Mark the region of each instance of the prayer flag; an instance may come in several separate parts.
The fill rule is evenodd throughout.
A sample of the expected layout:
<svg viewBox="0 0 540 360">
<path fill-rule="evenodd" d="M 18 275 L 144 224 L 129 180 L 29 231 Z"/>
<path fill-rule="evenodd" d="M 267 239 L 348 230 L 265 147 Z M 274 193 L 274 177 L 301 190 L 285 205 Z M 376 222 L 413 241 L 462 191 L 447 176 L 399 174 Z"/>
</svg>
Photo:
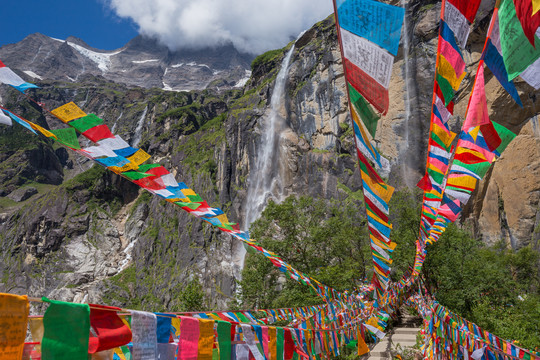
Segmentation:
<svg viewBox="0 0 540 360">
<path fill-rule="evenodd" d="M 337 11 L 340 27 L 349 31 L 374 43 L 387 50 L 394 55 L 397 55 L 402 26 L 404 18 L 404 10 L 403 8 L 390 5 L 372 0 L 346 0 L 339 3 Z"/>
<path fill-rule="evenodd" d="M 52 114 L 62 121 L 66 123 L 79 118 L 86 116 L 86 113 L 81 110 L 75 103 L 71 102 L 58 108 L 51 111 Z"/>
<path fill-rule="evenodd" d="M 32 88 L 39 88 L 36 85 L 26 82 L 19 76 L 3 63 L 0 60 L 0 82 L 5 84 L 10 85 L 21 92 L 23 92 L 27 89 Z"/>
<path fill-rule="evenodd" d="M 131 328 L 133 336 L 133 360 L 151 360 L 156 359 L 157 353 L 157 324 L 156 315 L 152 313 L 140 311 L 131 311 Z"/>
<path fill-rule="evenodd" d="M 512 80 L 524 71 L 540 57 L 540 39 L 535 38 L 535 46 L 531 45 L 516 15 L 516 9 L 512 0 L 502 0 L 498 13 L 499 17 L 500 37 L 503 58 L 505 63 L 509 78 L 507 79 Z"/>
<path fill-rule="evenodd" d="M 79 304 L 50 300 L 44 297 L 42 301 L 49 304 L 43 319 L 44 329 L 44 333 L 42 341 L 42 360 L 88 360 L 88 353 L 90 329 L 90 310 L 88 304 Z"/>
<path fill-rule="evenodd" d="M 5 360 L 18 359 L 22 358 L 27 328 L 29 309 L 29 304 L 27 296 L 21 296 L 9 294 L 0 294 L 0 360 Z"/>
<path fill-rule="evenodd" d="M 487 105 L 485 90 L 484 71 L 484 67 L 480 65 L 477 73 L 473 91 L 471 95 L 471 98 L 465 121 L 462 127 L 463 131 L 468 131 L 471 127 L 475 127 L 489 124 L 490 122 Z"/>
<path fill-rule="evenodd" d="M 94 336 L 90 337 L 89 348 L 89 353 L 95 353 L 128 344 L 132 338 L 132 334 L 130 328 L 124 324 L 116 312 L 122 310 L 119 308 L 92 304 L 90 311 L 90 324 L 97 337 Z"/>
<path fill-rule="evenodd" d="M 178 358 L 184 360 L 197 360 L 198 351 L 199 333 L 199 320 L 189 317 L 181 316 L 180 336 L 179 345 Z"/>
</svg>

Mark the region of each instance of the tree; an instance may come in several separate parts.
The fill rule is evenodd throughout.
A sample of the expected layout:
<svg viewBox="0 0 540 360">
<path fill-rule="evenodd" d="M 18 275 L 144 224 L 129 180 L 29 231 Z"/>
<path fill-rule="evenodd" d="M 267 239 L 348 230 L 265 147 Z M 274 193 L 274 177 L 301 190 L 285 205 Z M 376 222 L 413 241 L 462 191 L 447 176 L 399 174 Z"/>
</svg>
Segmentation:
<svg viewBox="0 0 540 360">
<path fill-rule="evenodd" d="M 304 196 L 299 198 L 289 197 L 281 204 L 270 202 L 259 218 L 251 227 L 251 236 L 265 248 L 275 252 L 297 269 L 325 284 L 341 291 L 355 288 L 368 274 L 371 269 L 371 256 L 367 233 L 367 228 L 362 204 L 350 198 L 343 200 L 323 200 Z M 241 299 L 245 306 L 262 308 L 304 306 L 321 303 L 321 299 L 309 287 L 287 278 L 264 257 L 259 254 L 247 254 L 241 282 Z"/>
</svg>

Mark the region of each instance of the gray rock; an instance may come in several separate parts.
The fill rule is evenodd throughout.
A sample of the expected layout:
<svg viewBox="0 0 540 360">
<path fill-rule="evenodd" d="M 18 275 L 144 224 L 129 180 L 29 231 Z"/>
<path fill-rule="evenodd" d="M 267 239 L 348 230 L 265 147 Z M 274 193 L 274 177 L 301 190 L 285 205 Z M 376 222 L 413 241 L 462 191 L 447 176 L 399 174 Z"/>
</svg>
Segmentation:
<svg viewBox="0 0 540 360">
<path fill-rule="evenodd" d="M 37 189 L 33 187 L 24 187 L 26 188 L 21 188 L 14 191 L 9 194 L 8 197 L 9 198 L 17 202 L 21 202 L 26 200 L 30 198 L 32 196 L 38 193 Z"/>
</svg>

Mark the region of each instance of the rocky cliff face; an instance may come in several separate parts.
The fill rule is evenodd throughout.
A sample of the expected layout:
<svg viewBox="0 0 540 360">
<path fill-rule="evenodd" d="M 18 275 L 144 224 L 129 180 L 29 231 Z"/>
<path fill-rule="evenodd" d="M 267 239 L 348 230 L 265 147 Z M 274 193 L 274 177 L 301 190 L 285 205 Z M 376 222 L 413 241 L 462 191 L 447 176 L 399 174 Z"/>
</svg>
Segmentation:
<svg viewBox="0 0 540 360">
<path fill-rule="evenodd" d="M 190 279 L 200 279 L 210 307 L 224 308 L 234 295 L 241 262 L 241 245 L 171 205 L 147 194 L 117 176 L 95 167 L 87 161 L 17 128 L 3 128 L 0 134 L 2 181 L 0 192 L 0 240 L 2 248 L 0 290 L 78 301 L 102 302 L 136 308 L 174 310 L 183 308 L 182 296 Z M 105 119 L 114 132 L 129 142 L 137 141 L 140 146 L 210 203 L 222 207 L 231 220 L 243 223 L 251 172 L 259 155 L 263 124 L 270 116 L 270 99 L 281 63 L 292 43 L 283 49 L 265 54 L 255 60 L 250 78 L 242 89 L 177 92 L 129 87 L 113 76 L 122 72 L 122 65 L 111 64 L 111 78 L 91 73 L 80 76 L 77 82 L 42 80 L 32 95 L 52 108 L 71 101 Z M 314 26 L 295 41 L 284 98 L 278 112 L 287 121 L 279 136 L 280 172 L 284 195 L 303 194 L 326 198 L 345 197 L 358 190 L 360 185 L 348 112 L 344 77 L 333 19 L 329 17 Z M 517 83 L 525 108 L 517 107 L 492 76 L 486 76 L 490 118 L 520 133 L 501 159 L 497 161 L 462 217 L 487 243 L 504 239 L 515 249 L 530 243 L 540 222 L 539 207 L 538 162 L 539 136 L 535 93 L 523 83 Z M 393 186 L 413 188 L 424 171 L 435 58 L 438 5 L 411 0 L 407 6 L 406 38 L 397 57 L 390 87 L 391 109 L 380 121 L 375 141 L 391 165 L 383 171 Z M 465 53 L 469 71 L 458 97 L 453 127 L 457 132 L 462 121 L 489 18 L 476 22 L 471 38 L 471 47 Z M 18 93 L 2 87 L 0 95 L 7 107 L 45 126 L 57 127 L 56 121 L 29 104 Z M 135 41 L 124 47 L 125 56 L 136 56 L 146 48 Z M 34 187 L 38 193 L 18 202 L 7 196 Z M 37 57 L 35 70 L 55 67 Z M 73 45 L 62 43 L 58 51 L 73 51 Z M 62 79 L 61 67 L 57 68 L 56 79 Z M 2 47 L 0 57 L 8 52 Z"/>
</svg>

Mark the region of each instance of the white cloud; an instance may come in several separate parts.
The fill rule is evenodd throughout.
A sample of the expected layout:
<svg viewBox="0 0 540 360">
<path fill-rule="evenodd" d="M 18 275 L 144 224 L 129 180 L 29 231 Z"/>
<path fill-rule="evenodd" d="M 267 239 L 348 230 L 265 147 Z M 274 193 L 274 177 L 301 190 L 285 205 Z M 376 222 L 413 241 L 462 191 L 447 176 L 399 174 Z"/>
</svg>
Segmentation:
<svg viewBox="0 0 540 360">
<path fill-rule="evenodd" d="M 138 26 L 141 34 L 157 38 L 171 49 L 186 47 L 197 48 L 218 45 L 231 42 L 240 50 L 256 54 L 272 49 L 280 48 L 286 45 L 291 37 L 295 37 L 301 32 L 327 16 L 333 11 L 331 0 L 150 0 L 106 0 L 118 16 L 132 19 Z"/>
</svg>

